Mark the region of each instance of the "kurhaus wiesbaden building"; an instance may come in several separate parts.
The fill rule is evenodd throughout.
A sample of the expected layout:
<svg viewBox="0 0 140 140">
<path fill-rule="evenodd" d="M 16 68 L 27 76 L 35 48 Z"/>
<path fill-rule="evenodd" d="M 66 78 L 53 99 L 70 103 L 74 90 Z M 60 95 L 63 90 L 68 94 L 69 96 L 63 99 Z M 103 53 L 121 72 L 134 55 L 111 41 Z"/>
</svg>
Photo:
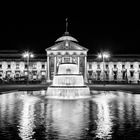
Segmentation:
<svg viewBox="0 0 140 140">
<path fill-rule="evenodd" d="M 46 54 L 34 54 L 34 58 L 31 58 L 23 57 L 21 53 L 17 51 L 0 51 L 0 78 L 1 80 L 6 79 L 13 79 L 13 80 L 17 78 L 28 76 L 30 80 L 44 80 L 47 82 L 51 82 L 53 78 L 53 75 L 57 74 L 59 64 L 64 63 L 75 63 L 77 64 L 79 68 L 79 72 L 83 74 L 85 82 L 89 82 L 90 83 L 98 81 L 108 81 L 139 83 L 140 79 L 140 55 L 113 55 L 109 58 L 104 60 L 100 59 L 94 54 L 88 54 L 88 49 L 80 45 L 79 44 L 78 42 L 74 37 L 70 36 L 68 32 L 67 31 L 64 35 L 56 40 L 53 46 L 47 48 L 46 50 Z"/>
</svg>

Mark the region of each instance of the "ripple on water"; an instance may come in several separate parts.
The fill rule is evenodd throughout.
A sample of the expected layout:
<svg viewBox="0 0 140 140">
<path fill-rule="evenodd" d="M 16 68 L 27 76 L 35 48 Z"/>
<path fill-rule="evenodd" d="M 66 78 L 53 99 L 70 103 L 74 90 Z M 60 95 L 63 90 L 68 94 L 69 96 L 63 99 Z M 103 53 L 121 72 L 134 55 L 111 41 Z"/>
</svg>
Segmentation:
<svg viewBox="0 0 140 140">
<path fill-rule="evenodd" d="M 137 136 L 140 140 L 139 131 L 140 133 L 140 95 L 134 95 L 126 92 L 118 91 L 92 91 L 92 95 L 94 93 L 90 99 L 69 101 L 45 99 L 39 97 L 37 90 L 35 95 L 31 92 L 26 92 L 21 91 L 19 92 L 14 92 L 6 94 L 0 95 L 0 137 L 4 138 L 6 137 L 10 139 L 40 139 L 49 139 L 47 140 L 56 139 L 63 139 L 67 140 L 72 139 L 76 140 L 81 139 L 90 139 L 95 138 L 100 139 L 125 138 L 129 139 L 129 137 L 133 138 Z"/>
</svg>

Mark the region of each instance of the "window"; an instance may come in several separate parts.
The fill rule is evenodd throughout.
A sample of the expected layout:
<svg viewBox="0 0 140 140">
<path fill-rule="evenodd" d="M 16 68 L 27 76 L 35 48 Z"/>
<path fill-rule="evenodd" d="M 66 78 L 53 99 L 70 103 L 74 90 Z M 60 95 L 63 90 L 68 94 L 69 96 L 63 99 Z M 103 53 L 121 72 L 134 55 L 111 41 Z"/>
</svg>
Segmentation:
<svg viewBox="0 0 140 140">
<path fill-rule="evenodd" d="M 134 75 L 134 71 L 130 71 L 130 77 L 133 77 Z"/>
<path fill-rule="evenodd" d="M 27 68 L 27 64 L 25 64 L 25 70 Z"/>
<path fill-rule="evenodd" d="M 32 73 L 33 75 L 37 75 L 37 71 L 33 71 Z"/>
<path fill-rule="evenodd" d="M 114 80 L 117 80 L 117 71 L 113 71 L 114 75 Z"/>
<path fill-rule="evenodd" d="M 42 64 L 42 69 L 45 69 L 45 64 Z"/>
<path fill-rule="evenodd" d="M 16 69 L 19 69 L 19 63 L 16 64 Z"/>
<path fill-rule="evenodd" d="M 35 62 L 33 65 L 33 69 L 36 69 L 37 66 Z"/>
<path fill-rule="evenodd" d="M 0 64 L 0 69 L 2 69 L 2 64 Z"/>
<path fill-rule="evenodd" d="M 132 65 L 131 63 L 130 68 L 133 68 L 133 64 Z"/>
<path fill-rule="evenodd" d="M 108 64 L 106 64 L 106 69 L 108 69 Z"/>
<path fill-rule="evenodd" d="M 93 72 L 92 71 L 88 71 L 89 77 L 91 77 Z"/>
<path fill-rule="evenodd" d="M 64 57 L 64 63 L 70 63 L 70 57 Z"/>
<path fill-rule="evenodd" d="M 101 72 L 99 71 L 97 71 L 97 80 L 101 80 L 100 79 Z"/>
<path fill-rule="evenodd" d="M 45 76 L 46 73 L 42 71 L 41 74 L 43 76 Z"/>
<path fill-rule="evenodd" d="M 140 66 L 139 64 L 139 68 L 140 70 Z"/>
<path fill-rule="evenodd" d="M 92 65 L 93 64 L 89 63 L 89 69 L 92 69 Z"/>
<path fill-rule="evenodd" d="M 125 68 L 125 65 L 123 63 L 122 68 Z"/>
<path fill-rule="evenodd" d="M 122 79 L 125 80 L 127 75 L 127 71 L 123 71 L 122 75 Z"/>
<path fill-rule="evenodd" d="M 9 65 L 8 63 L 8 69 L 12 68 L 11 67 L 10 63 Z"/>
<path fill-rule="evenodd" d="M 116 68 L 117 67 L 115 63 L 114 68 Z"/>
<path fill-rule="evenodd" d="M 97 69 L 100 69 L 100 64 L 98 64 L 97 67 Z"/>
<path fill-rule="evenodd" d="M 20 75 L 21 74 L 17 73 L 16 72 L 15 77 L 20 77 Z"/>
<path fill-rule="evenodd" d="M 109 74 L 106 70 L 105 72 L 105 76 L 106 80 L 109 80 Z"/>
</svg>

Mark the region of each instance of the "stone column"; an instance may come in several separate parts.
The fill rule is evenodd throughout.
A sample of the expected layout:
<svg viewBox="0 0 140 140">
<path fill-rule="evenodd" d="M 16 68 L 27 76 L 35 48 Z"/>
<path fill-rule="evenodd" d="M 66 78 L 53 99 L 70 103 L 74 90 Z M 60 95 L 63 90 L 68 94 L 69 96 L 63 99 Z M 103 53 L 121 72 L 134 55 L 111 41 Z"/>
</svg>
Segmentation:
<svg viewBox="0 0 140 140">
<path fill-rule="evenodd" d="M 49 68 L 50 65 L 49 64 L 50 58 L 51 57 L 47 56 L 47 82 L 50 82 L 50 66 Z"/>
<path fill-rule="evenodd" d="M 56 56 L 54 56 L 54 76 L 56 73 Z"/>
<path fill-rule="evenodd" d="M 78 70 L 80 73 L 80 60 L 79 55 L 77 58 Z"/>
<path fill-rule="evenodd" d="M 84 79 L 87 84 L 87 59 L 86 54 L 84 60 L 85 58 L 85 66 L 84 75 Z"/>
</svg>

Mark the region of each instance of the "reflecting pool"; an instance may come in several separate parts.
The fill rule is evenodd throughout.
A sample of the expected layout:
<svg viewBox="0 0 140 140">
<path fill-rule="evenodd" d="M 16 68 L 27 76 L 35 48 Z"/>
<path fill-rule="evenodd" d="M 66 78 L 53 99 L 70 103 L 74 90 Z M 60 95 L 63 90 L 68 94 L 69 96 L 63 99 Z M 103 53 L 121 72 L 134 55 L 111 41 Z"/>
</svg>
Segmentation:
<svg viewBox="0 0 140 140">
<path fill-rule="evenodd" d="M 0 139 L 19 140 L 32 140 L 30 139 L 39 140 L 86 140 L 101 139 L 105 140 L 110 139 L 125 139 L 127 140 L 140 139 L 140 94 L 135 94 L 127 93 L 119 91 L 93 91 L 94 95 L 89 99 L 71 100 L 66 100 L 44 99 L 43 96 L 43 91 L 22 91 L 18 92 L 13 92 L 5 94 L 0 94 Z"/>
</svg>

